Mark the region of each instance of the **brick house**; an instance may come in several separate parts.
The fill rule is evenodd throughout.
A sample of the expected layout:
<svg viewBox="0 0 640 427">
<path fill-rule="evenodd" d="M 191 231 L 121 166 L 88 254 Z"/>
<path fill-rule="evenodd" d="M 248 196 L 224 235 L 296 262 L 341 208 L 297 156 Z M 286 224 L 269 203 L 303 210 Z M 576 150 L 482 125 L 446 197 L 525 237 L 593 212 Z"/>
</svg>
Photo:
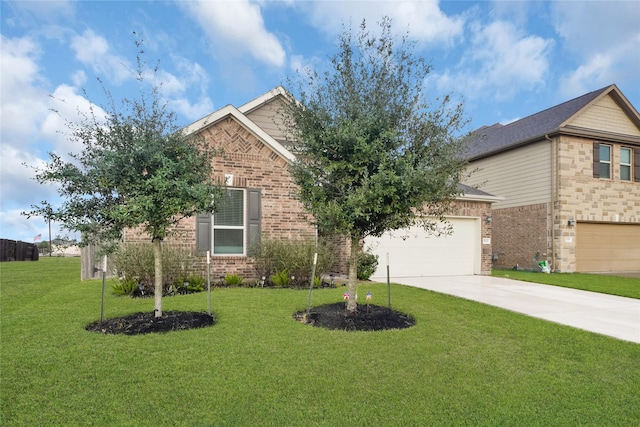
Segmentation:
<svg viewBox="0 0 640 427">
<path fill-rule="evenodd" d="M 295 158 L 289 149 L 279 121 L 279 111 L 286 100 L 286 91 L 279 87 L 237 108 L 229 105 L 187 126 L 185 133 L 198 133 L 220 152 L 213 165 L 214 179 L 226 185 L 227 195 L 217 215 L 205 214 L 183 220 L 177 227 L 179 232 L 167 239 L 167 244 L 178 244 L 198 255 L 197 268 L 205 272 L 207 250 L 212 254 L 212 274 L 236 273 L 246 277 L 255 277 L 253 262 L 246 252 L 257 236 L 269 238 L 294 238 L 315 236 L 315 229 L 306 217 L 302 204 L 293 197 L 296 186 L 288 171 L 289 164 Z M 457 212 L 451 217 L 462 223 L 464 218 L 471 224 L 472 236 L 463 241 L 473 245 L 470 251 L 473 268 L 470 274 L 486 274 L 491 270 L 490 243 L 491 225 L 484 220 L 489 214 L 493 198 L 484 192 L 465 187 L 469 194 L 462 196 L 457 203 Z M 336 243 L 336 263 L 332 269 L 335 274 L 347 275 L 348 246 Z M 128 230 L 124 238 L 126 242 L 148 240 L 134 230 Z M 431 246 L 437 240 L 429 239 Z"/>
<path fill-rule="evenodd" d="M 640 115 L 615 85 L 610 85 L 506 125 L 497 124 L 479 129 L 468 153 L 471 168 L 478 169 L 467 183 L 504 198 L 494 204 L 492 212 L 494 267 L 534 268 L 536 260 L 548 260 L 555 272 L 640 272 Z"/>
</svg>

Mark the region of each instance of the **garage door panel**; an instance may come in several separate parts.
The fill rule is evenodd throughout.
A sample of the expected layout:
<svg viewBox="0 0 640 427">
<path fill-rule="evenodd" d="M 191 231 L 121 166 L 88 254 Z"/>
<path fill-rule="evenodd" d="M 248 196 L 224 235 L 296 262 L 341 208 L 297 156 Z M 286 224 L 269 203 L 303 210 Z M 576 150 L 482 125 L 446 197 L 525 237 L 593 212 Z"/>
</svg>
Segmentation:
<svg viewBox="0 0 640 427">
<path fill-rule="evenodd" d="M 390 276 L 396 277 L 436 276 L 449 275 L 471 275 L 475 273 L 477 261 L 479 254 L 479 232 L 477 220 L 472 218 L 454 218 L 450 220 L 453 226 L 453 234 L 444 236 L 429 236 L 425 230 L 419 227 L 386 233 L 381 238 L 368 238 L 365 243 L 366 247 L 378 256 L 379 262 L 378 268 L 372 277 L 377 278 L 386 277 L 387 254 L 389 254 Z"/>
<path fill-rule="evenodd" d="M 640 271 L 640 225 L 624 224 L 579 223 L 576 232 L 576 248 L 577 272 L 611 272 Z"/>
</svg>

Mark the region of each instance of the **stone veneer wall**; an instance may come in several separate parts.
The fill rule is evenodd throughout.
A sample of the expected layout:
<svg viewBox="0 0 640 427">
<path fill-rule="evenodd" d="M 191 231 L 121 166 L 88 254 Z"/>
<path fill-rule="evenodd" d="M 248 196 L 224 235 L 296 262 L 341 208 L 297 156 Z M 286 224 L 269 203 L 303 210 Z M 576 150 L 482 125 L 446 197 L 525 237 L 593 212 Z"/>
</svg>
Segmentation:
<svg viewBox="0 0 640 427">
<path fill-rule="evenodd" d="M 558 263 L 558 270 L 564 272 L 576 272 L 576 245 L 577 241 L 576 228 L 568 225 L 569 220 L 584 222 L 640 224 L 640 182 L 620 181 L 620 146 L 634 148 L 629 144 L 614 143 L 604 140 L 590 139 L 564 135 L 560 137 L 558 195 L 558 201 L 555 206 L 556 212 L 554 225 L 556 256 Z M 612 179 L 593 178 L 593 142 L 612 146 Z"/>
</svg>

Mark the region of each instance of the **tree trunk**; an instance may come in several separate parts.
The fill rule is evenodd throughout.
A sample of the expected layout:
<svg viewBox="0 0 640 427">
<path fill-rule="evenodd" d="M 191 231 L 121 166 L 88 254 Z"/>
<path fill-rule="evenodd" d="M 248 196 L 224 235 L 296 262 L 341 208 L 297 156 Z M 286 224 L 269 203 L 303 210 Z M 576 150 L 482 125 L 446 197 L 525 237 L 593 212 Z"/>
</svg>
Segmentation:
<svg viewBox="0 0 640 427">
<path fill-rule="evenodd" d="M 162 239 L 154 238 L 152 242 L 153 247 L 154 259 L 154 277 L 155 311 L 155 317 L 162 317 L 162 301 L 163 287 L 162 264 Z"/>
<path fill-rule="evenodd" d="M 349 267 L 348 287 L 349 297 L 347 305 L 347 312 L 351 314 L 355 313 L 357 309 L 356 297 L 357 291 L 357 268 L 358 256 L 360 248 L 360 239 L 357 237 L 351 237 L 351 243 Z"/>
</svg>

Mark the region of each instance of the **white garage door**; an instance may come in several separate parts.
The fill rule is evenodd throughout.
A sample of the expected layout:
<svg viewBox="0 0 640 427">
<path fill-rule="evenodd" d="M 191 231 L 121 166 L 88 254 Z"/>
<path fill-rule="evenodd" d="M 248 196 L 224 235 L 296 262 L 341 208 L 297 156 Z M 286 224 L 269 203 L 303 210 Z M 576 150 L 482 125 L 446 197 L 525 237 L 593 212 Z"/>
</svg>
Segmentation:
<svg viewBox="0 0 640 427">
<path fill-rule="evenodd" d="M 421 227 L 415 227 L 405 231 L 400 230 L 388 233 L 379 238 L 369 238 L 365 240 L 365 248 L 369 248 L 371 252 L 378 255 L 379 266 L 372 278 L 379 280 L 386 277 L 387 252 L 389 256 L 390 277 L 399 277 L 437 276 L 452 275 L 471 275 L 480 273 L 480 228 L 479 219 L 473 218 L 448 218 L 453 227 L 453 234 L 439 237 L 429 236 Z"/>
</svg>

